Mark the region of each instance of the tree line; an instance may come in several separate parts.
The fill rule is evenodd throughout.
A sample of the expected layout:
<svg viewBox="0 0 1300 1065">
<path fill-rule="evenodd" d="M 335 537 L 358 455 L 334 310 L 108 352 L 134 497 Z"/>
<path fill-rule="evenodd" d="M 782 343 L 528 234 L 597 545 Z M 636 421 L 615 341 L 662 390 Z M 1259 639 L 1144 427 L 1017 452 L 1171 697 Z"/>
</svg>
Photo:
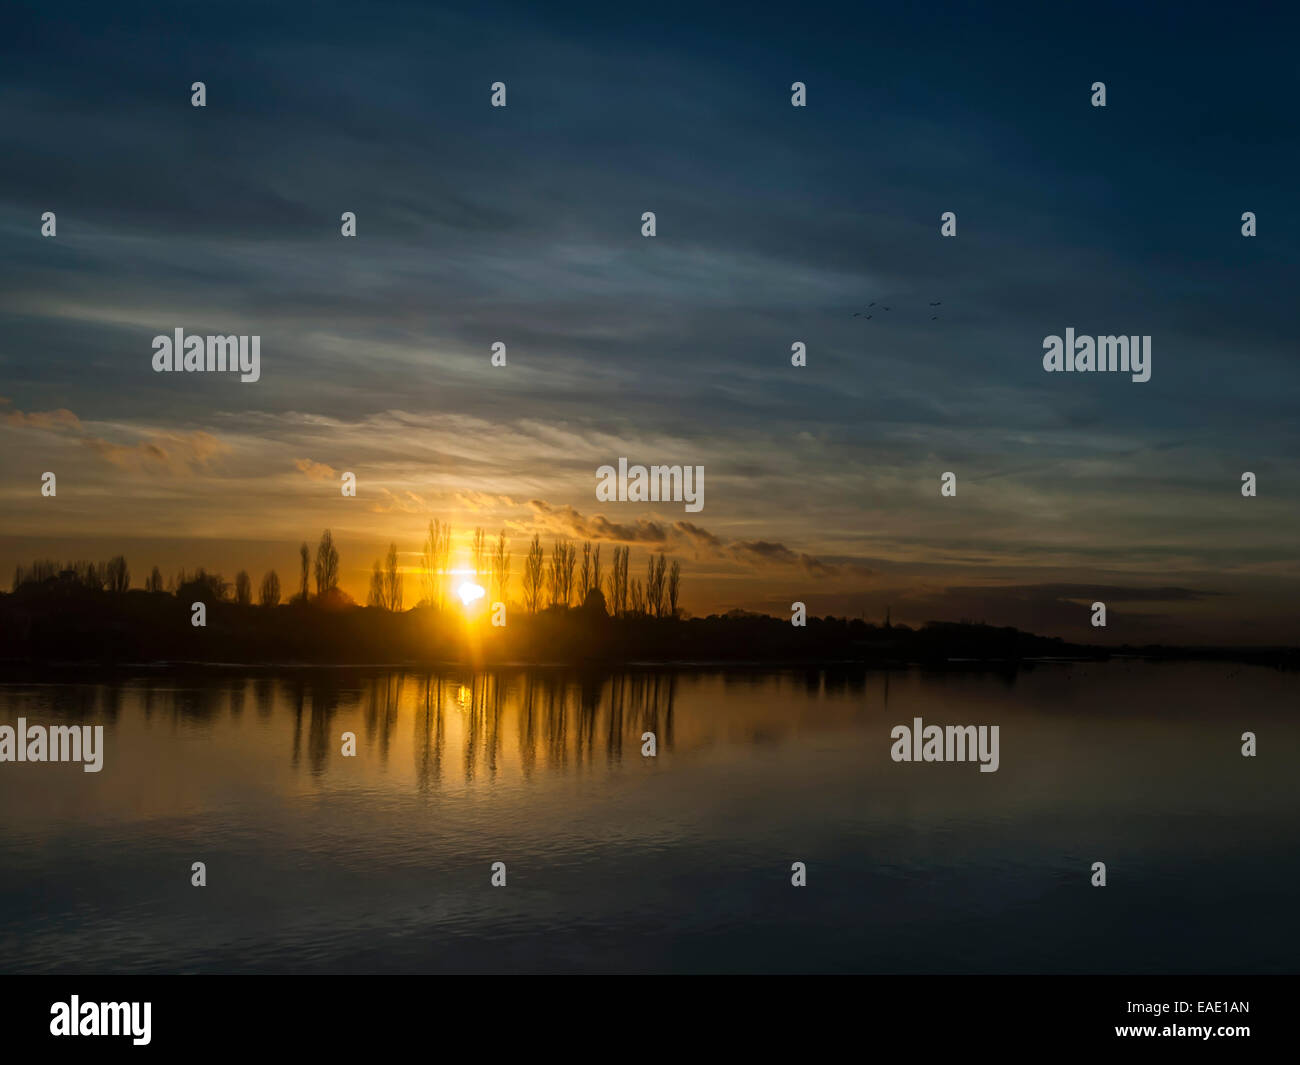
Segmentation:
<svg viewBox="0 0 1300 1065">
<path fill-rule="evenodd" d="M 585 541 L 580 547 L 567 537 L 556 537 L 548 555 L 536 533 L 525 556 L 522 576 L 524 609 L 530 614 L 578 606 L 619 616 L 678 617 L 682 568 L 676 559 L 670 564 L 663 551 L 647 555 L 645 578 L 630 578 L 630 547 L 614 546 L 608 571 L 602 568 L 601 545 Z M 130 588 L 130 572 L 123 555 L 100 563 L 80 561 L 63 564 L 48 559 L 16 567 L 12 590 L 49 582 L 123 594 Z M 352 602 L 339 588 L 340 557 L 330 529 L 325 529 L 313 551 L 307 541 L 300 544 L 297 588 L 287 602 Z M 144 591 L 251 605 L 253 600 L 252 578 L 241 568 L 232 583 L 201 567 L 191 573 L 183 568 L 166 581 L 156 565 L 144 582 Z M 418 583 L 420 595 L 416 605 L 445 610 L 455 590 L 450 588 L 451 524 L 432 519 L 422 545 Z M 512 559 L 504 530 L 491 542 L 481 527 L 475 529 L 470 544 L 470 560 L 476 580 L 483 577 L 494 602 L 508 601 Z M 404 609 L 404 583 L 395 542 L 391 542 L 384 557 L 373 562 L 366 605 L 398 613 Z M 274 568 L 263 575 L 256 595 L 260 606 L 278 606 L 285 593 Z"/>
<path fill-rule="evenodd" d="M 595 603 L 616 616 L 649 616 L 659 618 L 678 616 L 681 574 L 680 562 L 673 560 L 670 567 L 663 551 L 648 554 L 645 582 L 639 578 L 629 579 L 630 547 L 615 545 L 609 572 L 602 578 L 601 547 L 584 541 L 579 568 L 577 546 L 567 538 L 556 537 L 548 559 L 539 535 L 534 534 L 524 564 L 524 605 L 530 614 L 552 607 L 585 606 Z"/>
</svg>

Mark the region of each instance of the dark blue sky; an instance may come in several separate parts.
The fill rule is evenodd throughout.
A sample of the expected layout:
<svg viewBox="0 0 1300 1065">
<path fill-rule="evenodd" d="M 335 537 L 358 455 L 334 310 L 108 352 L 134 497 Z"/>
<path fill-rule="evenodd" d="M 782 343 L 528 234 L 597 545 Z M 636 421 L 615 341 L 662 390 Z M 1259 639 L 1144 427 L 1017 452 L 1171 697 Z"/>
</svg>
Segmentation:
<svg viewBox="0 0 1300 1065">
<path fill-rule="evenodd" d="M 1253 639 L 1282 628 L 1297 575 L 1297 427 L 1296 19 L 1277 8 L 892 6 L 533 8 L 492 5 L 39 5 L 11 6 L 0 50 L 0 397 L 2 562 L 24 559 L 47 537 L 82 551 L 144 535 L 137 572 L 154 560 L 292 566 L 286 546 L 330 523 L 347 547 L 345 585 L 361 586 L 378 542 L 414 552 L 428 516 L 530 532 L 605 536 L 682 555 L 701 610 L 738 605 L 874 611 L 887 600 L 909 620 L 958 613 L 1066 632 L 1091 586 L 1135 603 L 1131 634 Z M 707 467 L 707 506 L 687 530 L 679 508 L 597 504 L 592 471 L 619 456 Z M 150 338 L 175 328 L 263 337 L 261 382 L 152 374 Z M 1153 379 L 1044 374 L 1041 339 L 1071 326 L 1086 334 L 1151 334 Z M 355 470 L 365 491 L 343 512 L 326 471 Z M 61 470 L 57 512 L 32 492 L 48 468 Z M 939 501 L 938 475 L 958 472 L 958 499 Z M 1239 497 L 1243 470 L 1259 474 L 1260 498 Z M 488 366 L 492 341 L 508 343 L 509 368 Z M 489 107 L 491 82 L 507 82 L 509 107 Z M 958 238 L 939 237 L 939 215 L 957 212 Z M 358 214 L 357 239 L 339 237 L 343 210 Z M 790 107 L 791 82 L 808 84 L 808 108 Z M 656 211 L 659 236 L 641 238 L 640 214 Z M 808 344 L 808 367 L 788 365 L 794 340 Z M 208 107 L 188 105 L 194 80 L 207 83 Z M 1259 237 L 1240 236 L 1244 210 L 1257 212 Z M 45 210 L 58 213 L 58 237 L 39 236 Z M 868 321 L 851 317 L 873 301 L 893 309 Z M 1107 83 L 1108 107 L 1089 106 L 1095 80 Z"/>
</svg>

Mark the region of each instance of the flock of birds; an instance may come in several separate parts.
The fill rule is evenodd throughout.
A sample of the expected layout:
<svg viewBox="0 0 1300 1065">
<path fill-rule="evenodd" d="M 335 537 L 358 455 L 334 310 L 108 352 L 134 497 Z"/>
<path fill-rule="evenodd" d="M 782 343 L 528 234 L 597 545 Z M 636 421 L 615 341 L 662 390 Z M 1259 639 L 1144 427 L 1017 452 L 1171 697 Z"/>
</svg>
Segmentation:
<svg viewBox="0 0 1300 1065">
<path fill-rule="evenodd" d="M 864 312 L 854 312 L 853 318 L 862 318 L 869 321 L 874 315 Z M 941 306 L 942 301 L 933 301 L 928 304 L 932 308 Z M 890 306 L 880 305 L 880 311 L 892 311 Z M 874 301 L 868 305 L 868 310 L 877 307 L 877 303 Z M 930 320 L 934 321 L 939 319 L 939 314 L 933 314 Z"/>
</svg>

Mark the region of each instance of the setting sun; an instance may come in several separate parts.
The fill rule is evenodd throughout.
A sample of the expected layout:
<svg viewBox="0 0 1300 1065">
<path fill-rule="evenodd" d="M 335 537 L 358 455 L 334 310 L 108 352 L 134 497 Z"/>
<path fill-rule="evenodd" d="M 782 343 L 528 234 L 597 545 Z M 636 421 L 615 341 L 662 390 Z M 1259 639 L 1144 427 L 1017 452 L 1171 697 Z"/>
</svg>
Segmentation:
<svg viewBox="0 0 1300 1065">
<path fill-rule="evenodd" d="M 485 595 L 485 591 L 483 587 L 473 582 L 466 581 L 458 588 L 457 593 L 465 606 L 468 606 Z"/>
</svg>

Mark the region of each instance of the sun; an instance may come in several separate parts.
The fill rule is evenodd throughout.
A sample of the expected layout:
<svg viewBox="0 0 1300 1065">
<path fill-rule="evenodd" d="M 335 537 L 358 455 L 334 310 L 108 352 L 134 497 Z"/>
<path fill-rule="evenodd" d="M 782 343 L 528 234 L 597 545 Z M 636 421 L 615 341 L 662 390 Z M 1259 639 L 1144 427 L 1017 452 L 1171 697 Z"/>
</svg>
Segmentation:
<svg viewBox="0 0 1300 1065">
<path fill-rule="evenodd" d="M 486 593 L 483 587 L 471 581 L 466 581 L 459 586 L 457 593 L 466 607 L 479 599 L 483 598 Z"/>
</svg>

